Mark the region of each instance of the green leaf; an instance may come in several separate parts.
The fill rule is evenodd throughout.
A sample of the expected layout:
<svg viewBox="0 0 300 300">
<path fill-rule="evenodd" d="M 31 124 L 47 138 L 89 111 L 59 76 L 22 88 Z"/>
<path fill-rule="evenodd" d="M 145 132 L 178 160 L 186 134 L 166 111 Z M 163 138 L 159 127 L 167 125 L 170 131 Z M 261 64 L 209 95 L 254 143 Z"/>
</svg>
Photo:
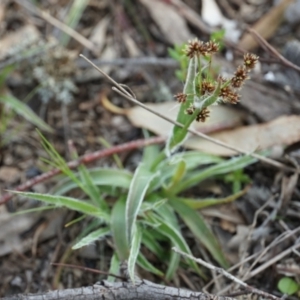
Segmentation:
<svg viewBox="0 0 300 300">
<path fill-rule="evenodd" d="M 169 187 L 167 188 L 170 189 L 171 189 L 179 183 L 185 174 L 186 172 L 186 164 L 184 160 L 182 160 L 178 162 L 176 169 L 171 179 L 171 182 Z"/>
<path fill-rule="evenodd" d="M 125 196 L 122 196 L 114 205 L 113 210 L 112 208 L 111 221 L 110 226 L 112 233 L 115 249 L 117 253 L 120 260 L 121 261 L 123 261 L 127 259 L 129 255 L 129 244 L 126 237 L 126 231 L 125 210 L 126 204 L 125 200 Z"/>
<path fill-rule="evenodd" d="M 179 266 L 180 262 L 180 256 L 179 254 L 174 252 L 175 251 L 171 251 L 170 258 L 168 264 L 168 268 L 166 273 L 165 276 L 167 280 L 171 280 L 176 272 Z"/>
<path fill-rule="evenodd" d="M 129 245 L 132 238 L 132 234 L 135 222 L 143 201 L 148 188 L 151 182 L 156 175 L 155 173 L 150 172 L 147 165 L 141 163 L 136 170 L 132 179 L 128 193 L 126 203 L 126 234 Z"/>
<path fill-rule="evenodd" d="M 172 194 L 176 195 L 177 194 L 195 185 L 208 178 L 216 175 L 225 174 L 233 171 L 239 169 L 243 168 L 257 161 L 257 159 L 249 156 L 242 156 L 236 157 L 231 159 L 212 166 L 204 170 L 199 171 L 192 173 L 176 187 L 172 190 Z"/>
<path fill-rule="evenodd" d="M 153 214 L 149 215 L 149 222 L 153 222 L 153 223 L 155 227 L 157 223 L 160 223 L 159 229 L 158 229 L 160 233 L 164 235 L 171 241 L 172 245 L 177 247 L 184 252 L 187 253 L 191 254 L 191 253 L 190 249 L 185 240 L 180 232 L 177 228 L 175 228 L 168 222 L 161 217 L 158 216 Z M 167 272 L 168 276 L 168 279 L 171 279 L 174 275 L 175 272 L 177 268 L 177 261 L 173 255 L 171 257 L 172 261 L 168 262 L 168 268 Z M 206 277 L 202 271 L 200 270 L 198 266 L 193 260 L 187 259 L 187 261 L 190 266 L 194 270 L 202 277 L 204 278 Z"/>
<path fill-rule="evenodd" d="M 89 2 L 89 0 L 74 0 L 73 2 L 72 0 L 72 5 L 68 14 L 65 18 L 64 23 L 65 21 L 65 24 L 74 29 L 77 25 L 85 9 Z M 70 35 L 63 32 L 62 33 L 60 37 L 60 41 L 63 46 L 67 46 L 68 43 L 71 37 Z"/>
<path fill-rule="evenodd" d="M 132 177 L 132 173 L 126 170 L 122 170 L 103 168 L 96 168 L 94 169 L 89 169 L 88 171 L 90 175 L 92 181 L 94 185 L 101 186 L 107 186 L 107 185 L 115 187 L 125 188 L 129 188 Z M 79 186 L 69 178 L 63 178 L 50 192 L 51 194 L 60 195 L 64 194 L 68 192 L 73 189 Z M 81 176 L 77 173 L 75 175 L 77 179 Z"/>
<path fill-rule="evenodd" d="M 178 220 L 175 213 L 174 209 L 171 207 L 169 203 L 167 203 L 156 210 L 157 214 L 158 214 L 167 222 L 171 225 L 178 230 L 179 230 L 179 227 Z"/>
<path fill-rule="evenodd" d="M 278 289 L 279 289 L 281 293 L 289 295 L 291 295 L 295 293 L 300 290 L 300 285 L 295 282 L 292 278 L 287 277 L 282 277 L 278 283 Z"/>
<path fill-rule="evenodd" d="M 81 248 L 90 244 L 102 238 L 110 233 L 110 229 L 106 227 L 105 228 L 101 228 L 97 230 L 92 232 L 85 237 L 83 238 L 72 247 L 73 250 Z"/>
<path fill-rule="evenodd" d="M 228 264 L 223 254 L 219 244 L 216 239 L 214 235 L 208 227 L 205 222 L 201 215 L 181 201 L 177 198 L 170 198 L 170 203 L 186 224 L 194 235 L 210 252 L 214 258 L 223 268 L 227 268 Z"/>
<path fill-rule="evenodd" d="M 9 191 L 16 194 L 19 194 L 25 197 L 27 197 L 47 203 L 54 204 L 57 206 L 63 206 L 70 209 L 77 211 L 81 213 L 100 218 L 108 222 L 110 218 L 110 216 L 102 211 L 97 207 L 84 201 L 81 201 L 74 198 L 62 196 L 54 196 L 52 195 L 35 193 L 25 192 Z"/>
<path fill-rule="evenodd" d="M 148 229 L 143 229 L 142 234 L 142 243 L 161 260 L 163 260 L 165 257 L 165 252 L 163 248 L 160 245 L 154 235 L 155 231 L 154 229 L 150 229 L 150 231 L 148 227 Z"/>
<path fill-rule="evenodd" d="M 197 151 L 187 151 L 182 153 L 178 153 L 169 158 L 166 159 L 159 164 L 154 170 L 159 170 L 161 174 L 154 179 L 150 186 L 149 191 L 153 192 L 153 191 L 157 189 L 167 182 L 173 175 L 178 167 L 178 164 L 183 160 L 185 164 L 186 172 L 190 171 L 198 167 L 198 166 L 215 163 L 221 162 L 224 160 L 219 157 L 201 152 Z"/>
<path fill-rule="evenodd" d="M 158 145 L 151 145 L 146 147 L 145 146 L 143 153 L 143 158 L 142 160 L 144 164 L 148 166 L 149 170 L 150 169 L 153 163 L 159 154 L 160 153 Z"/>
<path fill-rule="evenodd" d="M 216 198 L 197 199 L 193 198 L 177 197 L 175 198 L 181 201 L 193 209 L 200 209 L 211 206 L 223 204 L 226 204 L 234 201 L 246 193 L 246 190 L 244 190 L 224 198 L 214 199 Z"/>
<path fill-rule="evenodd" d="M 164 274 L 150 263 L 145 257 L 142 253 L 139 253 L 137 260 L 137 264 L 145 270 L 152 273 L 162 277 Z"/>
<path fill-rule="evenodd" d="M 87 193 L 94 203 L 94 204 L 98 206 L 102 209 L 107 211 L 108 210 L 108 206 L 107 204 L 102 197 L 99 190 L 94 182 L 90 173 L 85 166 L 86 165 L 80 165 L 79 168 L 79 172 L 82 183 L 84 187 L 84 191 Z"/>
<path fill-rule="evenodd" d="M 110 274 L 118 275 L 120 267 L 120 262 L 116 253 L 114 253 L 111 259 L 110 266 L 110 268 L 108 272 Z M 116 279 L 117 278 L 113 276 L 109 276 L 107 279 L 108 282 L 114 282 Z"/>
<path fill-rule="evenodd" d="M 1 95 L 0 98 L 0 102 L 1 102 L 7 105 L 12 109 L 18 114 L 22 116 L 28 121 L 35 125 L 42 130 L 44 130 L 48 132 L 53 132 L 53 129 L 34 113 L 27 105 L 23 103 L 12 95 Z"/>
<path fill-rule="evenodd" d="M 141 231 L 138 226 L 135 225 L 133 229 L 132 236 L 132 242 L 130 246 L 130 252 L 128 260 L 128 270 L 129 276 L 131 280 L 133 283 L 134 285 L 135 279 L 135 266 L 138 256 L 140 250 L 140 246 L 142 237 Z"/>
</svg>

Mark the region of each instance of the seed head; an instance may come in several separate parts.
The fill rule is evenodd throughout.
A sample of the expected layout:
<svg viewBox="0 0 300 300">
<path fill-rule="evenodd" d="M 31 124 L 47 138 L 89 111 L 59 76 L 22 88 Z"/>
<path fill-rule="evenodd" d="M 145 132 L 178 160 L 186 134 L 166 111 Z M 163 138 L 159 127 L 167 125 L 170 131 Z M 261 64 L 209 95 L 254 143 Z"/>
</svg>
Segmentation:
<svg viewBox="0 0 300 300">
<path fill-rule="evenodd" d="M 234 72 L 234 76 L 231 80 L 231 86 L 235 88 L 240 88 L 246 79 L 250 78 L 247 76 L 248 74 L 247 70 L 245 66 L 238 66 L 238 67 L 235 73 Z"/>
<path fill-rule="evenodd" d="M 175 95 L 174 96 L 179 103 L 185 103 L 187 98 L 187 95 L 183 93 L 178 93 Z"/>
<path fill-rule="evenodd" d="M 244 56 L 244 65 L 247 70 L 250 70 L 254 68 L 259 58 L 257 55 L 249 53 L 246 53 Z"/>
<path fill-rule="evenodd" d="M 202 109 L 196 117 L 196 121 L 199 122 L 205 122 L 209 116 L 210 114 L 210 112 L 208 108 L 203 108 L 205 109 Z"/>
<path fill-rule="evenodd" d="M 203 80 L 201 84 L 201 95 L 209 94 L 213 92 L 215 90 L 215 86 L 212 82 L 205 80 Z"/>
</svg>

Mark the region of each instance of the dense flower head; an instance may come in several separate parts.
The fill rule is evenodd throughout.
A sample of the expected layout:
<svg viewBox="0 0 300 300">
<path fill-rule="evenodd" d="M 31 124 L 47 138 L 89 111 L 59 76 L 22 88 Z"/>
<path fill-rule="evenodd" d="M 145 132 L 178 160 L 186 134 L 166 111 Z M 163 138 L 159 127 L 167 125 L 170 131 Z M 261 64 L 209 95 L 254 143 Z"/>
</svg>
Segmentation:
<svg viewBox="0 0 300 300">
<path fill-rule="evenodd" d="M 187 95 L 183 93 L 178 93 L 175 95 L 174 96 L 179 103 L 185 103 L 187 98 Z"/>
<path fill-rule="evenodd" d="M 213 82 L 207 80 L 203 80 L 201 83 L 201 91 L 200 89 L 201 95 L 209 94 L 211 93 L 215 90 L 215 86 Z"/>
<path fill-rule="evenodd" d="M 249 53 L 246 53 L 244 56 L 244 65 L 247 70 L 249 70 L 253 69 L 258 61 L 259 57 L 257 55 Z"/>
<path fill-rule="evenodd" d="M 196 38 L 196 39 L 189 41 L 185 49 L 185 53 L 189 59 L 197 58 L 197 61 L 190 62 L 191 69 L 190 70 L 192 75 L 186 79 L 191 81 L 185 84 L 185 93 L 179 93 L 174 96 L 179 103 L 186 103 L 184 107 L 185 113 L 192 116 L 190 120 L 191 122 L 195 120 L 199 122 L 205 122 L 210 114 L 209 106 L 222 102 L 233 104 L 237 104 L 240 100 L 240 91 L 244 83 L 249 77 L 249 73 L 255 66 L 258 61 L 259 57 L 254 54 L 246 53 L 243 58 L 243 64 L 238 66 L 231 77 L 226 78 L 219 75 L 216 80 L 212 68 L 212 55 L 219 51 L 219 46 L 216 42 L 212 41 L 205 42 L 201 41 Z M 202 60 L 200 56 L 209 56 Z"/>
<path fill-rule="evenodd" d="M 205 122 L 209 116 L 210 114 L 210 112 L 208 108 L 205 108 L 201 110 L 196 117 L 196 121 L 199 122 Z"/>
<path fill-rule="evenodd" d="M 234 74 L 234 77 L 232 77 L 231 82 L 232 87 L 236 88 L 240 88 L 243 84 L 245 80 L 249 78 L 248 75 L 248 71 L 245 66 L 238 66 Z"/>
<path fill-rule="evenodd" d="M 194 40 L 190 41 L 189 42 L 186 48 L 185 52 L 188 57 L 191 58 L 202 55 L 207 56 L 205 55 L 210 55 L 215 53 L 218 52 L 219 48 L 219 46 L 216 42 L 212 41 L 211 41 L 204 43 L 203 41 L 199 41 L 196 37 Z"/>
<path fill-rule="evenodd" d="M 222 87 L 220 91 L 219 97 L 221 98 L 223 102 L 227 103 L 236 104 L 239 102 L 240 95 L 235 91 L 228 85 L 223 87 Z"/>
</svg>

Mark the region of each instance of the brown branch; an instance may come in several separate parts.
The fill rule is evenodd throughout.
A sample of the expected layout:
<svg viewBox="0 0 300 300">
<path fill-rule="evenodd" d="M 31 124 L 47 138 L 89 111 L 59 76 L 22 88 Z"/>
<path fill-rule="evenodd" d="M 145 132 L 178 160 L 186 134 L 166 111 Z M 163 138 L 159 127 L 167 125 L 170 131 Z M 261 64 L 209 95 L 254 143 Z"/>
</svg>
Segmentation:
<svg viewBox="0 0 300 300">
<path fill-rule="evenodd" d="M 76 31 L 72 28 L 57 19 L 53 17 L 48 13 L 47 12 L 40 9 L 36 6 L 33 5 L 28 1 L 13 0 L 17 3 L 32 13 L 42 18 L 47 22 L 70 36 L 82 45 L 88 49 L 92 51 L 95 50 L 95 46 L 92 42 Z"/>
<path fill-rule="evenodd" d="M 119 145 L 106 149 L 87 154 L 83 156 L 77 160 L 72 161 L 67 164 L 70 169 L 75 169 L 81 164 L 87 164 L 105 157 L 111 156 L 111 155 L 143 147 L 154 144 L 158 144 L 165 141 L 165 137 L 154 137 L 147 139 L 141 139 Z M 35 177 L 20 185 L 15 188 L 14 191 L 23 191 L 27 190 L 37 184 L 45 181 L 61 173 L 61 169 L 53 169 L 53 170 Z M 15 195 L 7 193 L 0 198 L 0 205 L 5 203 L 11 199 Z"/>
<path fill-rule="evenodd" d="M 260 45 L 264 48 L 265 48 L 266 52 L 268 51 L 275 57 L 279 59 L 281 63 L 288 67 L 292 68 L 298 71 L 300 71 L 300 67 L 290 61 L 283 56 L 261 36 L 258 32 L 253 29 L 249 28 L 246 29 L 254 36 L 254 37 Z"/>
<path fill-rule="evenodd" d="M 127 282 L 121 282 L 111 283 L 107 281 L 103 281 L 100 283 L 92 286 L 73 289 L 61 290 L 53 291 L 41 294 L 22 294 L 0 298 L 2 300 L 59 300 L 72 300 L 76 299 L 87 300 L 113 300 L 117 299 L 130 300 L 135 300 L 139 299 L 148 300 L 176 300 L 220 300 L 235 300 L 232 298 L 221 296 L 217 296 L 200 292 L 195 292 L 189 290 L 155 284 L 149 281 L 143 280 L 134 284 Z"/>
</svg>

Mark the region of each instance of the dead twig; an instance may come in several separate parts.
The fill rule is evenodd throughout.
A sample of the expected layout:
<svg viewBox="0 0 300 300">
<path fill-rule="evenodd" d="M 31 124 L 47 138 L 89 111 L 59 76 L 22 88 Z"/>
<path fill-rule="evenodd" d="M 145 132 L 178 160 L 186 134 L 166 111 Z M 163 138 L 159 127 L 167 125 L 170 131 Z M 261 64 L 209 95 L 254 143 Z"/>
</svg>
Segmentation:
<svg viewBox="0 0 300 300">
<path fill-rule="evenodd" d="M 288 60 L 283 56 L 272 46 L 256 31 L 254 29 L 248 28 L 247 27 L 247 31 L 249 31 L 254 37 L 261 46 L 262 46 L 272 54 L 272 56 L 273 56 L 279 59 L 281 63 L 288 67 L 292 68 L 300 72 L 300 67 Z"/>
<path fill-rule="evenodd" d="M 95 45 L 89 40 L 77 32 L 73 29 L 62 22 L 51 16 L 51 15 L 28 2 L 29 1 L 13 0 L 21 6 L 25 8 L 32 13 L 40 17 L 55 27 L 59 29 L 73 38 L 86 48 L 90 50 L 95 50 Z"/>
<path fill-rule="evenodd" d="M 173 247 L 172 250 L 181 255 L 187 258 L 191 259 L 205 267 L 218 273 L 228 278 L 234 282 L 238 284 L 248 291 L 254 294 L 256 294 L 265 298 L 271 299 L 274 300 L 279 300 L 280 298 L 265 292 L 257 289 L 247 284 L 234 276 L 223 269 L 212 265 L 206 262 L 199 258 L 196 258 L 189 254 L 183 252 L 175 247 Z"/>
<path fill-rule="evenodd" d="M 122 152 L 136 149 L 150 145 L 157 144 L 161 143 L 165 141 L 165 137 L 153 137 L 153 138 L 137 140 L 119 145 L 106 149 L 87 154 L 76 160 L 67 163 L 67 166 L 71 169 L 75 169 L 81 164 L 87 164 L 105 157 L 111 156 L 118 153 L 122 153 Z M 13 190 L 17 191 L 23 191 L 27 190 L 37 184 L 45 181 L 61 173 L 61 169 L 54 169 L 50 171 L 41 175 L 37 176 L 30 180 L 20 185 Z M 0 205 L 5 203 L 11 199 L 15 195 L 6 193 L 0 199 Z"/>
<path fill-rule="evenodd" d="M 232 271 L 236 269 L 247 262 L 251 261 L 253 259 L 257 258 L 257 256 L 260 256 L 261 258 L 269 251 L 273 248 L 281 243 L 287 239 L 293 236 L 300 231 L 300 227 L 297 227 L 297 228 L 288 232 L 286 231 L 272 241 L 266 248 L 262 250 L 257 253 L 255 253 L 250 256 L 249 256 L 242 261 L 241 261 L 228 269 L 228 271 Z M 218 275 L 215 279 L 211 280 L 207 285 L 203 287 L 203 291 L 206 291 L 214 282 L 214 280 L 219 278 L 223 275 Z"/>
</svg>

